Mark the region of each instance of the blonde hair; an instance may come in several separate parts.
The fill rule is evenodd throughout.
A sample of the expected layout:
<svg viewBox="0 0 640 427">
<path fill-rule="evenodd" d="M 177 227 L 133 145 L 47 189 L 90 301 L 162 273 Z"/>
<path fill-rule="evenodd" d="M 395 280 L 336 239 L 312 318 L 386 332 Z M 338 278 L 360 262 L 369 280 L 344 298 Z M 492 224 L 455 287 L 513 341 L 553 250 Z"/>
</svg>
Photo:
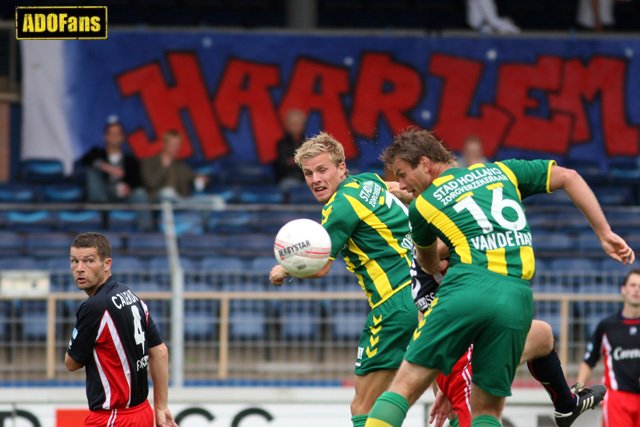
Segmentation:
<svg viewBox="0 0 640 427">
<path fill-rule="evenodd" d="M 322 132 L 308 139 L 296 150 L 294 158 L 297 165 L 302 168 L 302 161 L 314 158 L 321 154 L 328 153 L 331 160 L 336 166 L 345 161 L 345 155 L 343 146 L 334 138 L 329 134 L 325 132 Z"/>
</svg>

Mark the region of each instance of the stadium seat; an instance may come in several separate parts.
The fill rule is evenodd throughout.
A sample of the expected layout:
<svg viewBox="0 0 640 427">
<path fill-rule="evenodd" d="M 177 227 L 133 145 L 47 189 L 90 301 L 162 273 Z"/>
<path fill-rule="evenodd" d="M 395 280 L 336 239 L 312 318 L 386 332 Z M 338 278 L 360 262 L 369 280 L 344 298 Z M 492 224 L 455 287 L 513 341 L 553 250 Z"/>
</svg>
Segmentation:
<svg viewBox="0 0 640 427">
<path fill-rule="evenodd" d="M 109 210 L 107 216 L 107 226 L 110 231 L 128 232 L 133 231 L 137 231 L 137 224 L 138 212 L 134 210 Z"/>
<path fill-rule="evenodd" d="M 594 231 L 589 230 L 589 231 L 580 232 L 576 237 L 577 248 L 581 253 L 586 254 L 595 254 L 600 255 L 602 252 L 602 247 L 599 240 L 593 232 Z"/>
<path fill-rule="evenodd" d="M 549 194 L 537 194 L 529 197 L 524 200 L 526 205 L 553 206 L 557 205 L 561 206 L 566 205 L 571 205 L 572 201 L 571 200 L 565 191 L 556 191 Z"/>
<path fill-rule="evenodd" d="M 81 210 L 79 211 L 61 211 L 57 212 L 57 216 L 58 228 L 63 231 L 68 231 L 76 233 L 91 231 L 95 231 L 96 232 L 101 231 L 103 222 L 102 213 L 95 210 Z"/>
<path fill-rule="evenodd" d="M 276 302 L 274 306 L 279 316 L 280 333 L 281 339 L 292 340 L 314 340 L 320 336 L 321 328 L 321 301 L 305 300 L 289 300 L 283 299 Z M 313 285 L 307 282 L 302 282 L 280 287 L 278 291 L 282 293 L 291 292 L 311 292 L 316 290 Z"/>
<path fill-rule="evenodd" d="M 52 212 L 47 210 L 23 211 L 12 210 L 5 213 L 4 220 L 7 228 L 13 231 L 27 231 L 31 232 L 44 231 L 54 231 L 57 227 L 56 215 Z"/>
<path fill-rule="evenodd" d="M 254 257 L 250 260 L 249 265 L 249 270 L 258 274 L 264 274 L 268 275 L 273 266 L 277 264 L 276 258 L 273 255 L 269 256 L 260 256 Z"/>
<path fill-rule="evenodd" d="M 265 339 L 267 334 L 269 311 L 270 313 L 268 301 L 252 299 L 246 300 L 241 300 L 235 299 L 230 302 L 229 334 L 230 340 L 254 340 Z M 222 288 L 223 291 L 238 291 L 250 293 L 261 292 L 266 291 L 267 287 L 260 283 L 225 283 Z"/>
<path fill-rule="evenodd" d="M 270 234 L 256 233 L 247 233 L 245 234 L 236 236 L 236 239 L 231 240 L 229 249 L 235 254 L 239 256 L 245 256 L 249 257 L 254 256 L 267 256 L 273 254 L 274 236 Z"/>
<path fill-rule="evenodd" d="M 263 211 L 256 213 L 253 219 L 254 223 L 254 227 L 258 232 L 271 234 L 275 237 L 276 234 L 284 224 L 295 219 L 306 218 L 314 220 L 319 220 L 319 212 L 297 211 Z"/>
<path fill-rule="evenodd" d="M 20 175 L 20 180 L 23 182 L 33 184 L 43 184 L 60 183 L 65 180 L 64 170 L 64 166 L 61 160 L 55 159 L 42 158 L 40 159 L 30 159 L 22 160 L 19 167 Z"/>
<path fill-rule="evenodd" d="M 219 272 L 221 271 L 238 273 L 246 271 L 246 265 L 240 258 L 231 256 L 206 256 L 201 259 L 199 267 L 201 271 L 206 271 Z"/>
<path fill-rule="evenodd" d="M 238 236 L 212 233 L 206 233 L 202 235 L 190 236 L 182 236 L 178 238 L 178 247 L 182 255 L 189 256 L 208 256 L 225 255 L 230 253 L 230 242 L 233 240 L 238 238 Z"/>
<path fill-rule="evenodd" d="M 636 197 L 635 190 L 633 186 L 620 183 L 617 184 L 613 184 L 594 186 L 593 190 L 600 203 L 605 206 L 628 205 L 636 205 Z"/>
<path fill-rule="evenodd" d="M 244 185 L 238 193 L 240 203 L 255 204 L 283 204 L 285 196 L 279 186 L 275 185 Z"/>
<path fill-rule="evenodd" d="M 75 291 L 77 288 L 70 270 L 70 261 L 69 256 L 57 256 L 45 258 L 42 263 L 43 267 L 50 272 L 51 284 L 51 291 L 58 292 Z"/>
<path fill-rule="evenodd" d="M 205 188 L 204 194 L 212 195 L 218 197 L 226 203 L 233 203 L 237 202 L 238 195 L 239 189 L 235 187 L 227 185 L 211 185 Z"/>
<path fill-rule="evenodd" d="M 0 255 L 19 255 L 24 252 L 25 247 L 25 243 L 24 239 L 21 234 L 11 231 L 0 231 Z"/>
<path fill-rule="evenodd" d="M 84 192 L 82 186 L 75 184 L 53 184 L 49 185 L 42 186 L 42 196 L 44 201 L 51 202 L 61 203 L 82 202 L 84 199 Z"/>
<path fill-rule="evenodd" d="M 599 272 L 599 264 L 596 260 L 585 258 L 579 258 L 572 257 L 568 258 L 554 258 L 549 262 L 549 266 L 554 275 L 566 292 L 588 292 L 597 288 L 595 280 Z"/>
<path fill-rule="evenodd" d="M 560 303 L 553 301 L 536 301 L 534 307 L 534 318 L 540 320 L 547 322 L 551 327 L 555 338 L 559 340 L 562 321 L 560 311 Z"/>
<path fill-rule="evenodd" d="M 546 233 L 540 232 L 533 235 L 533 245 L 536 255 L 544 254 L 546 257 L 550 253 L 564 252 L 568 251 L 575 250 L 575 243 L 571 236 L 561 231 L 554 232 L 548 232 Z"/>
<path fill-rule="evenodd" d="M 236 161 L 222 162 L 220 173 L 220 182 L 225 185 L 235 186 L 236 185 L 254 185 L 273 184 L 275 181 L 273 172 L 269 166 L 264 166 L 252 161 Z"/>
<path fill-rule="evenodd" d="M 120 255 L 113 259 L 112 267 L 112 271 L 116 272 L 131 273 L 147 271 L 148 267 L 147 262 L 143 261 L 143 259 L 134 255 Z"/>
<path fill-rule="evenodd" d="M 0 202 L 5 203 L 24 203 L 33 202 L 38 200 L 38 193 L 37 188 L 31 185 L 13 183 L 11 184 L 4 184 L 0 185 Z"/>
<path fill-rule="evenodd" d="M 187 235 L 200 235 L 204 233 L 204 225 L 203 212 L 195 211 L 174 211 L 174 217 L 175 231 L 178 236 Z M 160 226 L 159 224 L 160 231 L 165 232 L 164 221 L 160 221 Z"/>
<path fill-rule="evenodd" d="M 290 188 L 288 192 L 287 199 L 290 204 L 319 204 L 315 197 L 306 184 L 300 184 L 300 185 Z"/>
<path fill-rule="evenodd" d="M 39 264 L 36 259 L 28 256 L 22 256 L 20 257 L 12 257 L 0 258 L 0 271 L 5 270 L 37 270 L 43 268 L 43 265 Z"/>
<path fill-rule="evenodd" d="M 45 232 L 41 233 L 29 233 L 26 237 L 26 249 L 30 255 L 38 257 L 53 256 L 58 256 L 68 254 L 70 246 L 73 241 L 73 235 L 68 233 L 60 232 Z"/>
<path fill-rule="evenodd" d="M 224 210 L 222 211 L 212 211 L 209 215 L 207 222 L 207 231 L 214 233 L 232 234 L 239 233 L 247 233 L 253 231 L 254 216 L 252 212 Z"/>
<path fill-rule="evenodd" d="M 134 233 L 129 234 L 128 243 L 128 250 L 133 254 L 145 256 L 152 256 L 166 254 L 167 250 L 166 245 L 166 239 L 163 233 Z"/>
<path fill-rule="evenodd" d="M 339 300 L 329 301 L 326 303 L 327 309 L 327 314 L 330 327 L 331 335 L 333 339 L 354 341 L 358 339 L 364 330 L 365 324 L 369 311 L 369 307 L 364 298 L 361 300 Z"/>
<path fill-rule="evenodd" d="M 579 308 L 580 315 L 579 322 L 584 324 L 586 339 L 590 338 L 595 331 L 597 325 L 601 320 L 614 314 L 621 310 L 622 306 L 622 302 L 591 301 L 593 302 L 586 302 L 580 303 Z"/>
<path fill-rule="evenodd" d="M 10 338 L 10 326 L 11 322 L 10 319 L 12 316 L 13 305 L 7 301 L 0 301 L 0 342 L 7 342 Z"/>
<path fill-rule="evenodd" d="M 18 309 L 20 313 L 22 337 L 26 340 L 33 341 L 41 341 L 46 339 L 48 330 L 47 305 L 46 301 L 36 301 L 26 300 L 18 304 Z"/>
</svg>

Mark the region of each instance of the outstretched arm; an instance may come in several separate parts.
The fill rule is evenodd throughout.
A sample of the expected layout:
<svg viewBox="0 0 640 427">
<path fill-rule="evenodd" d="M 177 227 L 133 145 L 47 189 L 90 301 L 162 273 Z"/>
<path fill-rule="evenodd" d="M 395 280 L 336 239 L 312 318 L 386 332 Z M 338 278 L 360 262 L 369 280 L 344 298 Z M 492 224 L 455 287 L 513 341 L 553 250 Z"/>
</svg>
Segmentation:
<svg viewBox="0 0 640 427">
<path fill-rule="evenodd" d="M 611 257 L 625 264 L 629 264 L 633 263 L 635 259 L 635 255 L 633 251 L 623 239 L 612 231 L 609 224 L 595 195 L 583 178 L 574 170 L 565 168 L 558 166 L 553 166 L 551 170 L 550 181 L 550 190 L 564 189 L 567 193 L 573 202 L 583 213 L 589 222 L 600 242 L 604 251 Z"/>
</svg>

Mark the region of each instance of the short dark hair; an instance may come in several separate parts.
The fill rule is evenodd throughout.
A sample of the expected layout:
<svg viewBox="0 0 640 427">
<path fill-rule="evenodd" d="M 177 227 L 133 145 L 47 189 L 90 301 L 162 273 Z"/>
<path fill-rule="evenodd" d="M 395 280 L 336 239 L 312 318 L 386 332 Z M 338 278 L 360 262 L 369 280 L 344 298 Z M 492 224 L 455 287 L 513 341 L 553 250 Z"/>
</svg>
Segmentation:
<svg viewBox="0 0 640 427">
<path fill-rule="evenodd" d="M 111 127 L 116 127 L 120 128 L 121 132 L 124 133 L 124 128 L 121 122 L 117 121 L 112 121 L 114 122 L 107 122 L 104 127 L 103 134 L 105 134 L 109 131 Z"/>
<path fill-rule="evenodd" d="M 397 159 L 405 160 L 411 167 L 415 168 L 419 163 L 421 157 L 428 157 L 432 162 L 452 164 L 455 162 L 455 157 L 432 132 L 416 127 L 411 127 L 402 131 L 395 136 L 391 145 L 386 148 L 380 156 L 380 160 L 388 167 Z"/>
<path fill-rule="evenodd" d="M 97 248 L 97 253 L 101 260 L 104 260 L 111 257 L 111 245 L 108 239 L 103 234 L 92 232 L 88 232 L 77 235 L 71 245 L 71 247 L 80 248 Z"/>
<path fill-rule="evenodd" d="M 628 282 L 630 277 L 635 274 L 640 275 L 640 269 L 636 268 L 631 270 L 630 270 L 625 277 L 623 281 L 621 286 L 625 286 Z"/>
</svg>

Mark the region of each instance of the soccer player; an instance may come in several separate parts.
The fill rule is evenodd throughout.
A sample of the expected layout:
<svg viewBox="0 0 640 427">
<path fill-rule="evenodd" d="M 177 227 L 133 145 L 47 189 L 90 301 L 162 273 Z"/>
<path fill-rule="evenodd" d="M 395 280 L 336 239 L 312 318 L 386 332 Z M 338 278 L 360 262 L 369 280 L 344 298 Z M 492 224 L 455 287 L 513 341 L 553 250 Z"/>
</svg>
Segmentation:
<svg viewBox="0 0 640 427">
<path fill-rule="evenodd" d="M 534 319 L 527 335 L 520 363 L 526 362 L 531 373 L 546 389 L 553 402 L 557 424 L 561 427 L 569 427 L 581 413 L 596 406 L 604 396 L 607 390 L 601 385 L 597 385 L 590 389 L 580 385 L 575 387 L 577 393 L 573 393 L 566 381 L 558 356 L 554 348 L 554 337 L 550 326 L 545 322 Z M 460 427 L 469 427 L 471 423 L 470 400 L 472 365 L 472 347 L 456 363 L 449 375 L 439 374 L 436 379 L 438 392 L 431 410 L 430 421 L 436 420 L 436 427 L 441 426 L 445 418 L 455 416 Z M 439 272 L 433 275 L 427 273 L 418 266 L 415 259 L 411 268 L 412 286 L 412 294 L 415 303 L 422 315 L 430 308 L 443 277 L 441 272 L 446 270 L 449 262 L 444 259 L 440 261 Z M 406 204 L 413 202 L 413 195 L 400 189 L 398 182 L 388 182 L 390 191 Z M 440 258 L 448 258 L 448 250 L 442 242 L 438 240 L 438 250 Z"/>
<path fill-rule="evenodd" d="M 78 288 L 86 292 L 89 298 L 81 304 L 76 315 L 76 323 L 65 358 L 65 365 L 70 372 L 86 367 L 86 393 L 91 412 L 85 421 L 85 426 L 144 427 L 159 427 L 177 427 L 168 406 L 168 350 L 162 340 L 145 304 L 127 287 L 116 280 L 111 274 L 111 247 L 107 237 L 97 233 L 82 233 L 75 238 L 70 249 L 70 259 L 71 271 Z M 147 370 L 151 375 L 153 382 L 155 416 L 147 399 L 148 393 Z"/>
<path fill-rule="evenodd" d="M 331 236 L 332 247 L 330 261 L 314 277 L 322 277 L 328 273 L 335 258 L 341 253 L 349 270 L 354 273 L 367 298 L 371 308 L 358 345 L 358 352 L 355 367 L 355 395 L 351 405 L 353 427 L 363 427 L 368 413 L 377 397 L 387 389 L 402 359 L 417 323 L 417 310 L 412 300 L 410 287 L 411 243 L 407 208 L 388 191 L 385 183 L 377 174 L 367 173 L 350 176 L 345 163 L 344 149 L 340 143 L 326 133 L 321 133 L 302 144 L 295 154 L 295 162 L 301 167 L 307 184 L 317 200 L 325 205 L 322 211 L 322 224 Z M 274 284 L 281 284 L 288 273 L 277 264 L 270 272 L 270 281 Z"/>
<path fill-rule="evenodd" d="M 600 321 L 596 327 L 580 368 L 577 381 L 585 384 L 589 379 L 593 369 L 602 355 L 605 367 L 604 374 L 604 379 L 607 390 L 606 398 L 603 404 L 603 427 L 640 427 L 640 269 L 633 269 L 626 276 L 621 287 L 621 293 L 623 297 L 623 307 L 619 312 Z"/>
<path fill-rule="evenodd" d="M 532 239 L 521 200 L 529 195 L 563 189 L 586 216 L 607 255 L 626 264 L 634 261 L 635 255 L 626 242 L 612 231 L 595 196 L 586 183 L 575 171 L 557 166 L 554 161 L 537 160 L 533 161 L 514 160 L 472 165 L 468 168 L 455 168 L 453 155 L 429 131 L 413 128 L 398 134 L 384 153 L 402 188 L 412 193 L 416 199 L 410 206 L 410 218 L 418 262 L 430 273 L 438 270 L 439 258 L 435 241 L 439 238 L 449 247 L 450 265 L 434 300 L 415 332 L 402 363 L 388 391 L 380 395 L 370 413 L 365 427 L 396 427 L 401 425 L 408 409 L 441 372 L 447 374 L 473 342 L 473 369 L 471 399 L 472 426 L 501 426 L 500 417 L 521 357 L 533 315 L 533 300 L 529 282 L 535 272 Z"/>
</svg>

